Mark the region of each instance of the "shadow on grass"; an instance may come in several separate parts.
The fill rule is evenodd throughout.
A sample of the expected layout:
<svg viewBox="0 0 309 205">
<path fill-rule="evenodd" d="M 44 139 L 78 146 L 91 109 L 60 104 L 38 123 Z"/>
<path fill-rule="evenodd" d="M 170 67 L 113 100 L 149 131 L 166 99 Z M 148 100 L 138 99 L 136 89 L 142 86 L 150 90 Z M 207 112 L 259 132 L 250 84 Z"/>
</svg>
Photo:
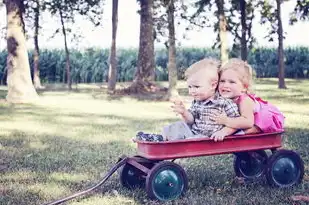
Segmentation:
<svg viewBox="0 0 309 205">
<path fill-rule="evenodd" d="M 283 102 L 289 104 L 293 103 L 294 104 L 308 104 L 309 102 L 309 90 L 307 91 L 303 90 L 305 89 L 300 89 L 292 88 L 288 90 L 278 90 L 275 92 L 272 90 L 263 89 L 259 89 L 258 92 L 262 98 L 266 100 L 271 102 L 274 101 L 278 101 Z"/>
<path fill-rule="evenodd" d="M 50 129 L 57 129 L 60 125 L 67 129 L 73 129 L 85 126 L 84 133 L 78 135 L 79 139 L 73 139 L 63 134 L 44 134 L 40 132 L 33 132 L 13 131 L 6 127 L 4 131 L 12 133 L 7 136 L 0 136 L 1 141 L 0 152 L 0 164 L 4 164 L 0 170 L 1 174 L 0 183 L 0 204 L 39 204 L 59 198 L 84 189 L 96 183 L 105 172 L 112 166 L 122 154 L 133 155 L 137 152 L 124 138 L 123 133 L 136 128 L 142 122 L 143 129 L 151 129 L 160 122 L 164 124 L 176 119 L 155 120 L 146 118 L 137 119 L 133 116 L 129 117 L 91 113 L 64 113 L 58 110 L 37 106 L 22 105 L 22 106 L 0 107 L 1 114 L 5 117 L 16 116 L 16 117 L 27 116 L 33 117 L 36 122 L 48 122 L 43 126 L 50 126 Z M 165 202 L 169 205 L 180 204 L 186 205 L 191 204 L 238 204 L 242 205 L 261 204 L 298 204 L 288 199 L 293 194 L 306 195 L 309 191 L 309 155 L 308 151 L 309 135 L 309 128 L 300 129 L 288 128 L 285 135 L 284 148 L 296 150 L 304 160 L 306 177 L 301 185 L 290 189 L 280 189 L 270 188 L 266 183 L 265 179 L 260 182 L 249 184 L 237 184 L 234 179 L 233 162 L 233 155 L 228 155 L 181 159 L 175 161 L 184 167 L 189 178 L 189 189 L 184 197 L 173 202 Z M 113 193 L 115 189 L 120 196 L 124 196 L 134 200 L 134 203 L 156 205 L 160 202 L 149 202 L 144 191 L 128 191 L 121 187 L 116 173 L 94 195 L 101 197 L 119 198 Z M 106 132 L 119 135 L 116 139 L 91 141 L 86 138 L 90 132 L 99 135 Z M 99 119 L 105 119 L 110 122 L 106 124 L 98 122 Z M 89 90 L 85 94 L 92 94 L 96 92 L 100 94 L 100 90 L 95 91 Z M 76 121 L 62 120 L 68 118 L 81 119 Z M 292 97 L 287 100 L 296 101 Z M 179 90 L 185 94 L 186 90 Z M 12 129 L 18 130 L 18 127 Z M 115 202 L 113 204 L 121 204 Z"/>
<path fill-rule="evenodd" d="M 132 129 L 142 122 L 144 130 L 151 128 L 155 120 L 147 119 L 137 119 L 135 118 L 111 115 L 82 113 L 73 113 L 65 114 L 52 109 L 33 105 L 15 105 L 11 107 L 5 107 L 0 110 L 4 117 L 9 116 L 13 116 L 12 121 L 16 118 L 27 116 L 34 122 L 47 122 L 46 125 L 51 129 L 55 129 L 60 125 L 65 128 L 74 129 L 81 127 L 84 134 L 79 134 L 80 139 L 73 139 L 67 136 L 46 134 L 42 131 L 38 132 L 30 131 L 25 132 L 22 128 L 17 127 L 13 128 L 5 128 L 1 131 L 11 133 L 7 136 L 0 136 L 1 141 L 0 154 L 1 158 L 0 162 L 1 182 L 5 188 L 1 192 L 0 204 L 39 204 L 57 198 L 65 196 L 77 191 L 84 190 L 99 180 L 100 173 L 106 173 L 107 170 L 116 163 L 117 159 L 123 154 L 131 156 L 136 154 L 136 150 L 128 143 L 129 139 L 121 139 L 122 136 L 115 136 L 116 140 L 110 139 L 104 139 L 93 141 L 87 138 L 89 132 L 95 132 L 104 138 L 104 132 L 116 131 L 115 133 L 121 134 L 121 130 Z M 145 197 L 145 191 L 138 194 L 124 190 L 119 184 L 119 180 L 112 177 L 100 190 L 104 196 L 111 194 L 109 190 L 120 190 L 119 193 L 142 203 Z M 96 121 L 100 119 L 110 119 L 115 121 L 115 123 L 101 124 Z M 66 118 L 83 119 L 80 121 L 63 121 L 62 118 Z M 173 121 L 173 119 L 166 119 L 163 121 L 158 119 L 157 121 L 164 122 Z"/>
<path fill-rule="evenodd" d="M 88 86 L 81 85 L 73 86 L 73 89 L 69 92 L 65 85 L 60 85 L 51 85 L 44 89 L 38 91 L 42 96 L 47 92 L 57 93 L 57 95 L 67 95 L 71 93 L 87 94 L 93 98 L 97 100 L 102 100 L 102 99 L 111 101 L 120 100 L 127 97 L 135 99 L 139 101 L 165 101 L 166 92 L 160 92 L 140 94 L 122 94 L 124 93 L 109 94 L 107 93 L 106 84 L 101 84 Z M 277 87 L 277 79 L 260 79 L 256 79 L 257 84 L 260 85 L 271 87 L 271 89 L 257 89 L 257 93 L 261 93 L 264 98 L 269 101 L 280 100 L 289 103 L 293 100 L 293 102 L 299 103 L 303 104 L 308 103 L 309 99 L 307 96 L 309 95 L 309 91 L 303 88 L 308 86 L 308 81 L 304 80 L 289 80 L 288 78 L 286 83 L 289 89 L 285 90 L 279 90 Z M 188 96 L 188 90 L 185 85 L 180 83 L 181 84 L 178 89 L 178 93 L 182 96 Z M 124 84 L 128 86 L 128 83 L 124 83 Z M 296 88 L 300 86 L 302 88 Z M 290 94 L 294 92 L 296 94 Z"/>
<path fill-rule="evenodd" d="M 2 198 L 0 200 L 0 204 L 40 204 L 57 198 L 61 198 L 75 192 L 86 189 L 97 182 L 102 174 L 115 164 L 119 156 L 126 154 L 130 156 L 134 155 L 136 150 L 125 143 L 120 141 L 96 144 L 69 139 L 63 136 L 38 135 L 30 138 L 24 133 L 17 132 L 8 137 L 3 137 L 1 141 L 2 147 L 0 152 L 1 156 L 9 162 L 7 169 L 2 170 L 0 182 L 4 187 Z M 188 174 L 189 182 L 189 189 L 184 197 L 173 202 L 168 202 L 165 204 L 189 204 L 194 201 L 198 204 L 228 204 L 232 201 L 236 204 L 287 204 L 291 203 L 289 197 L 294 194 L 304 194 L 308 193 L 309 187 L 309 182 L 307 178 L 301 185 L 290 189 L 278 189 L 269 187 L 265 181 L 262 181 L 250 184 L 237 184 L 234 179 L 233 166 L 233 155 L 222 155 L 220 156 L 214 156 L 191 158 L 176 160 L 176 162 L 182 165 Z M 287 137 L 283 146 L 288 149 L 293 149 L 301 154 L 305 164 L 305 175 L 309 175 L 308 165 L 309 161 L 308 155 L 308 151 L 303 144 L 308 144 L 308 129 L 290 129 L 286 132 Z M 120 195 L 134 199 L 136 203 L 145 204 L 146 196 L 145 191 L 128 191 L 121 187 L 118 179 L 114 175 L 107 183 L 100 187 L 95 195 L 113 197 L 112 190 L 116 190 Z M 30 141 L 40 141 L 41 146 L 33 146 Z M 151 202 L 151 204 L 162 204 L 158 202 Z"/>
<path fill-rule="evenodd" d="M 91 129 L 96 130 L 100 136 L 104 131 L 111 130 L 116 130 L 119 135 L 119 131 L 127 128 L 131 130 L 135 128 L 136 133 L 139 131 L 144 131 L 153 128 L 153 124 L 159 124 L 166 125 L 177 120 L 175 118 L 153 119 L 149 117 L 141 118 L 137 118 L 134 115 L 130 116 L 124 116 L 107 114 L 99 113 L 71 113 L 73 112 L 66 113 L 60 110 L 33 105 L 13 105 L 6 107 L 0 107 L 0 111 L 3 116 L 3 118 L 12 116 L 10 120 L 14 121 L 14 119 L 22 118 L 26 116 L 30 117 L 31 120 L 35 122 L 42 122 L 44 127 L 45 122 L 50 128 L 59 128 L 59 124 L 62 127 L 66 127 L 74 129 L 85 127 L 91 131 Z M 15 128 L 4 128 L 8 131 L 12 130 L 19 130 L 19 126 Z"/>
<path fill-rule="evenodd" d="M 7 94 L 7 91 L 5 90 L 0 89 L 0 100 L 3 99 L 5 99 Z"/>
<path fill-rule="evenodd" d="M 107 143 L 93 144 L 77 141 L 61 136 L 54 136 L 42 135 L 36 136 L 35 140 L 40 141 L 41 147 L 33 147 L 30 140 L 25 133 L 15 132 L 9 137 L 1 139 L 2 148 L 0 152 L 2 158 L 9 162 L 7 168 L 1 171 L 1 183 L 5 189 L 1 191 L 4 193 L 0 199 L 0 204 L 17 204 L 21 205 L 38 204 L 60 197 L 66 196 L 72 193 L 86 188 L 92 185 L 99 179 L 100 173 L 106 173 L 108 169 L 114 165 L 122 154 L 130 154 L 134 152 L 130 146 L 120 141 Z M 112 183 L 106 183 L 104 189 L 110 190 L 115 189 L 115 178 L 111 178 Z"/>
</svg>

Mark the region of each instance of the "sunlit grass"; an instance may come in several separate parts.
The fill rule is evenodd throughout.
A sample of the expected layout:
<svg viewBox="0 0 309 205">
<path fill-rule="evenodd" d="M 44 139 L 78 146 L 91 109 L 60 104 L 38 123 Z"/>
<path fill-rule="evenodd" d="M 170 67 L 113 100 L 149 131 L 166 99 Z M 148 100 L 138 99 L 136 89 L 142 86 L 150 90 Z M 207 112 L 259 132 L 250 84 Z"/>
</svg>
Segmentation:
<svg viewBox="0 0 309 205">
<path fill-rule="evenodd" d="M 81 84 L 74 88 L 72 92 L 67 92 L 61 85 L 49 86 L 47 90 L 40 91 L 40 101 L 33 105 L 10 105 L 3 100 L 6 92 L 5 87 L 0 87 L 0 162 L 0 204 L 40 204 L 86 188 L 98 181 L 117 160 L 123 154 L 133 156 L 136 152 L 136 146 L 131 139 L 140 130 L 147 132 L 160 132 L 163 125 L 180 119 L 171 111 L 169 102 L 155 100 L 151 97 L 133 96 L 109 96 L 106 92 L 105 85 L 87 85 Z M 255 90 L 258 95 L 278 106 L 284 113 L 286 117 L 286 137 L 284 141 L 284 148 L 293 149 L 300 153 L 305 163 L 305 178 L 301 186 L 288 190 L 272 189 L 264 182 L 246 185 L 239 185 L 234 183 L 233 162 L 231 155 L 191 158 L 175 161 L 183 166 L 189 176 L 189 191 L 183 198 L 166 204 L 291 204 L 289 197 L 294 194 L 305 194 L 309 192 L 309 150 L 308 146 L 309 140 L 309 80 L 286 80 L 288 90 L 277 90 L 277 79 L 258 79 L 255 85 Z M 73 201 L 67 204 L 89 204 L 94 205 L 109 204 L 159 204 L 161 203 L 148 201 L 144 190 L 129 191 L 121 187 L 116 173 L 112 178 L 93 195 L 89 197 Z M 184 82 L 180 82 L 178 86 L 186 102 L 190 102 Z"/>
</svg>

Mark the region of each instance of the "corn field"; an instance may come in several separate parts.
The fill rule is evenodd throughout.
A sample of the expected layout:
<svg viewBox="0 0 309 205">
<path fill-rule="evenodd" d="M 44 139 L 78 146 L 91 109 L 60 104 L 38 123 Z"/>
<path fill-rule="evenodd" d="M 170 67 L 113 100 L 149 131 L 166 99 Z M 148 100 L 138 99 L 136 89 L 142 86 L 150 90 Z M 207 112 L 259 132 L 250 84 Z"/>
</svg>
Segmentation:
<svg viewBox="0 0 309 205">
<path fill-rule="evenodd" d="M 109 65 L 108 63 L 109 49 L 100 49 L 90 48 L 83 50 L 70 50 L 71 70 L 71 75 L 73 83 L 89 83 L 106 82 Z M 40 59 L 39 64 L 41 81 L 44 83 L 63 83 L 65 79 L 65 55 L 64 50 L 59 49 L 49 50 L 43 49 L 40 53 Z M 278 65 L 277 50 L 272 48 L 257 48 L 250 51 L 248 57 L 248 62 L 253 66 L 256 77 L 260 78 L 269 77 L 277 77 L 278 73 Z M 305 47 L 285 48 L 285 78 L 309 78 L 309 48 Z M 177 50 L 177 59 L 178 78 L 183 79 L 185 69 L 193 63 L 205 57 L 210 57 L 219 58 L 219 51 L 209 48 L 205 49 L 201 48 L 183 48 Z M 118 64 L 117 81 L 122 82 L 132 81 L 137 64 L 137 49 L 117 49 L 117 60 Z M 164 81 L 168 79 L 168 74 L 167 67 L 168 57 L 166 49 L 158 49 L 155 53 L 156 67 L 155 71 L 156 75 L 156 80 L 160 81 Z M 6 51 L 0 51 L 0 82 L 2 85 L 6 83 L 6 59 L 7 55 Z M 31 68 L 33 68 L 33 64 L 32 51 L 29 51 L 29 60 Z M 237 57 L 231 52 L 229 57 Z"/>
</svg>

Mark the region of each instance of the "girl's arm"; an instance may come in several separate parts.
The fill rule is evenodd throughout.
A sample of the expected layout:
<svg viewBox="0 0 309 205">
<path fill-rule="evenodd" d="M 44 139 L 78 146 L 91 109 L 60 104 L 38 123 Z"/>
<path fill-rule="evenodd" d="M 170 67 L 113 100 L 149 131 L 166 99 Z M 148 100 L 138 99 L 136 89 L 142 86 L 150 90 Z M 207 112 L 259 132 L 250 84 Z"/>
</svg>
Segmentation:
<svg viewBox="0 0 309 205">
<path fill-rule="evenodd" d="M 247 129 L 253 127 L 254 123 L 254 109 L 255 103 L 251 98 L 247 97 L 241 101 L 239 105 L 240 117 L 232 118 L 228 118 L 227 123 L 226 121 L 226 126 L 233 128 L 240 129 Z"/>
<path fill-rule="evenodd" d="M 251 98 L 247 97 L 241 101 L 239 105 L 240 117 L 230 118 L 232 117 L 227 117 L 226 114 L 216 115 L 218 116 L 213 116 L 212 118 L 216 123 L 225 125 L 225 126 L 236 129 L 247 129 L 253 127 L 254 123 L 254 109 L 255 103 Z"/>
</svg>

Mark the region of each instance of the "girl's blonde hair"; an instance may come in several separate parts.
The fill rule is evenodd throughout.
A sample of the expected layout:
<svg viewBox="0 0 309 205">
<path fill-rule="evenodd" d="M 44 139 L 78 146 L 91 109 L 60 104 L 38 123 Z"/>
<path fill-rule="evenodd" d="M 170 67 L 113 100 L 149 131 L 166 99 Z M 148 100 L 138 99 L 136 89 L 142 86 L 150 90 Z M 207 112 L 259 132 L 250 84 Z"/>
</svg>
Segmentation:
<svg viewBox="0 0 309 205">
<path fill-rule="evenodd" d="M 222 72 L 231 69 L 237 72 L 239 76 L 239 80 L 243 83 L 244 87 L 247 89 L 247 92 L 250 92 L 252 88 L 253 79 L 252 78 L 252 68 L 247 62 L 240 59 L 234 58 L 233 58 L 228 61 L 228 62 L 221 66 L 221 67 L 219 70 L 219 76 L 221 76 Z"/>
</svg>

